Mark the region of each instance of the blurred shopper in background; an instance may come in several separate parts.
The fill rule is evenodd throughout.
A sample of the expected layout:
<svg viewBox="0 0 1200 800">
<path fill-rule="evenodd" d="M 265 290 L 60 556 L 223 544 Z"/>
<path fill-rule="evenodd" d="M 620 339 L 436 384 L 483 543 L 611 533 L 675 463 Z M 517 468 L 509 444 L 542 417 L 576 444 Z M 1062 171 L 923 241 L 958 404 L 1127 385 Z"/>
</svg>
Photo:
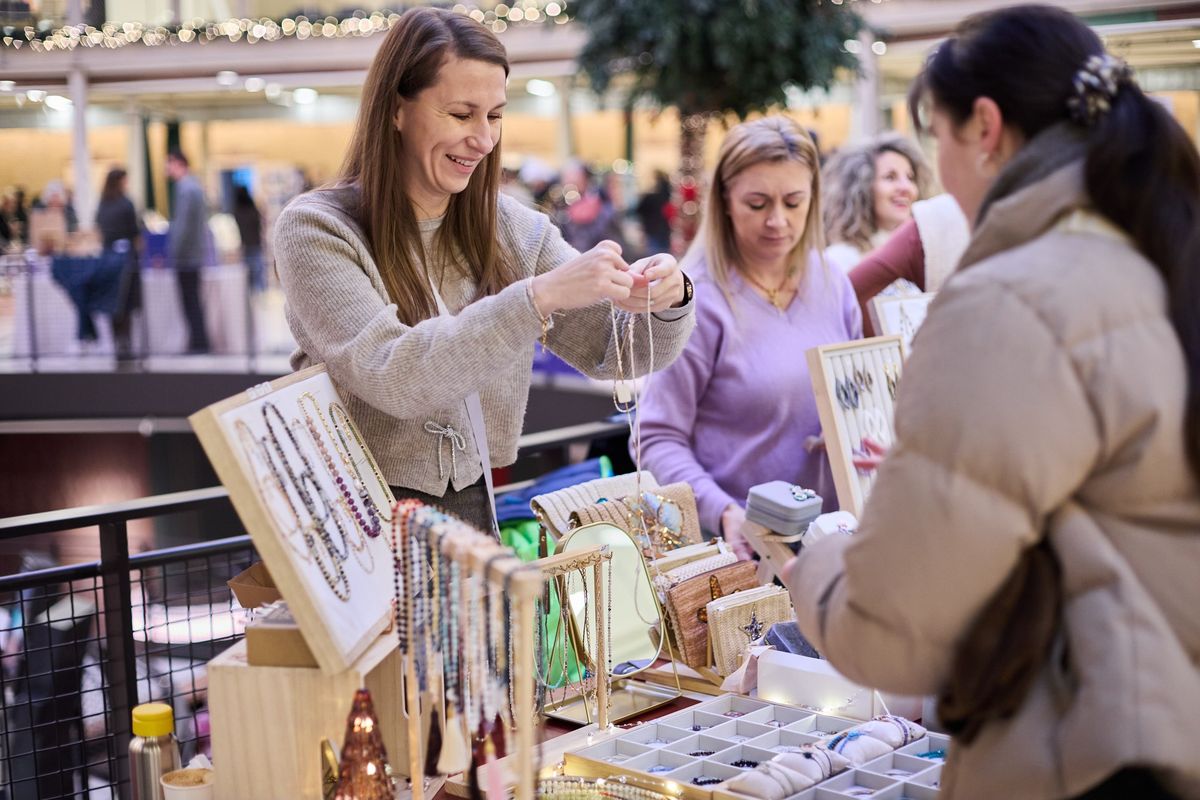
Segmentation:
<svg viewBox="0 0 1200 800">
<path fill-rule="evenodd" d="M 248 188 L 243 185 L 238 185 L 235 190 L 233 215 L 235 219 L 240 237 L 243 262 L 247 269 L 249 284 L 254 291 L 263 291 L 266 287 L 266 277 L 263 256 L 262 239 L 263 227 L 262 216 Z"/>
<path fill-rule="evenodd" d="M 670 222 L 670 208 L 672 201 L 672 192 L 669 176 L 661 170 L 656 170 L 653 188 L 639 199 L 636 209 L 636 213 L 645 237 L 645 248 L 648 253 L 669 252 L 671 235 Z"/>
<path fill-rule="evenodd" d="M 201 268 L 204 262 L 209 212 L 208 204 L 199 181 L 192 175 L 187 157 L 181 151 L 172 151 L 167 158 L 167 172 L 174 184 L 174 192 L 168 242 L 168 262 L 177 272 L 181 302 L 189 333 L 187 349 L 188 354 L 206 353 L 210 350 L 200 291 Z"/>
<path fill-rule="evenodd" d="M 912 207 L 912 218 L 900 226 L 887 240 L 850 271 L 849 276 L 863 310 L 865 334 L 875 335 L 868 311 L 869 301 L 897 281 L 906 281 L 922 292 L 937 292 L 953 272 L 968 244 L 970 233 L 967 219 L 951 194 L 940 194 L 928 199 L 915 202 Z"/>
<path fill-rule="evenodd" d="M 141 286 L 138 257 L 141 237 L 141 227 L 136 210 L 127 193 L 128 185 L 127 170 L 115 167 L 107 174 L 96 212 L 96 225 L 102 236 L 103 257 L 122 262 L 122 268 L 117 302 L 113 315 L 113 330 L 119 359 L 132 356 L 131 323 L 133 314 L 141 307 Z"/>
<path fill-rule="evenodd" d="M 939 695 L 939 717 L 956 737 L 940 780 L 946 800 L 1200 798 L 1200 367 L 1200 158 L 1188 135 L 1085 24 L 1063 9 L 1022 5 L 970 18 L 931 55 L 913 89 L 913 117 L 936 137 L 941 178 L 973 224 L 973 237 L 957 271 L 942 289 L 906 365 L 896 408 L 896 442 L 878 472 L 856 535 L 831 537 L 801 551 L 785 571 L 802 630 L 833 666 L 856 683 L 906 695 Z"/>
<path fill-rule="evenodd" d="M 735 126 L 722 143 L 699 233 L 682 262 L 695 279 L 697 327 L 677 361 L 656 377 L 640 409 L 644 463 L 663 484 L 687 480 L 694 490 L 703 528 L 726 537 L 742 557 L 751 557 L 748 545 L 740 536 L 747 491 L 756 484 L 782 479 L 814 489 L 831 501 L 835 494 L 824 451 L 806 452 L 806 440 L 821 430 L 804 351 L 813 346 L 855 339 L 862 334 L 859 308 L 846 275 L 821 263 L 822 238 L 818 154 L 809 136 L 787 117 L 775 116 Z"/>
<path fill-rule="evenodd" d="M 0 198 L 0 251 L 7 249 L 11 244 L 19 238 L 18 229 L 15 218 L 16 203 L 14 198 L 8 194 L 2 194 Z"/>
<path fill-rule="evenodd" d="M 608 193 L 604 189 L 599 179 L 583 164 L 574 161 L 565 167 L 562 175 L 563 201 L 556 218 L 565 241 L 577 250 L 585 251 L 604 241 L 612 241 L 623 247 L 625 243 L 620 226 L 620 217 Z"/>
<path fill-rule="evenodd" d="M 909 139 L 890 132 L 861 145 L 845 147 L 829 159 L 824 171 L 826 188 L 822 198 L 825 230 L 829 245 L 825 251 L 827 262 L 847 273 L 869 253 L 882 245 L 893 232 L 912 217 L 912 204 L 928 194 L 931 179 L 930 171 L 919 148 Z"/>
</svg>

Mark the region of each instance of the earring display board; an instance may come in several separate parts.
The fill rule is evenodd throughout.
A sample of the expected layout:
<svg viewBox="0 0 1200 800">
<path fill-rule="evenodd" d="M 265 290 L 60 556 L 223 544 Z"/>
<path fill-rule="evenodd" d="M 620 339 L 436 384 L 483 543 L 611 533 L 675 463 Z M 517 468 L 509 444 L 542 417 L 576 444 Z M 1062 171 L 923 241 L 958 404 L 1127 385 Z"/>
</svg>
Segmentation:
<svg viewBox="0 0 1200 800">
<path fill-rule="evenodd" d="M 899 296 L 878 296 L 872 299 L 869 309 L 875 331 L 882 335 L 897 335 L 901 337 L 906 355 L 910 351 L 913 338 L 925 319 L 928 307 L 937 293 L 930 292 L 917 295 Z"/>
<path fill-rule="evenodd" d="M 868 437 L 885 447 L 892 446 L 895 397 L 903 362 L 903 342 L 900 336 L 892 335 L 816 347 L 807 351 L 811 379 L 840 508 L 860 517 L 874 479 L 874 472 L 862 473 L 853 465 L 853 458 L 863 452 L 863 440 Z"/>
<path fill-rule="evenodd" d="M 384 529 L 389 523 L 394 499 L 322 365 L 318 365 L 220 401 L 192 415 L 189 419 L 240 517 L 322 671 L 330 675 L 348 669 L 390 623 L 392 591 L 392 555 Z"/>
</svg>

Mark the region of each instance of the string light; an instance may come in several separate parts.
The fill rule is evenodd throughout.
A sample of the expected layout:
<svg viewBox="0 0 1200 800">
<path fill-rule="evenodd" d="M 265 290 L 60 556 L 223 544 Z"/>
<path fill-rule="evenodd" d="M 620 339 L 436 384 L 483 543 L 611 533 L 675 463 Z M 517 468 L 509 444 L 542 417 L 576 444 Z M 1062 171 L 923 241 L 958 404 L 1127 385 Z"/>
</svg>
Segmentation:
<svg viewBox="0 0 1200 800">
<path fill-rule="evenodd" d="M 0 44 L 9 49 L 48 53 L 86 48 L 118 49 L 137 44 L 149 47 L 205 44 L 218 40 L 251 44 L 294 38 L 298 40 L 360 38 L 386 32 L 400 20 L 400 14 L 392 11 L 358 12 L 341 20 L 333 16 L 311 19 L 303 15 L 279 20 L 267 19 L 231 19 L 223 21 L 190 20 L 175 26 L 150 25 L 139 22 L 107 22 L 98 28 L 90 25 L 63 26 L 57 29 L 7 26 L 0 27 Z M 503 33 L 511 25 L 564 24 L 570 20 L 566 0 L 516 0 L 510 5 L 501 3 L 489 9 L 461 4 L 453 6 L 453 12 L 469 16 L 497 33 Z"/>
</svg>

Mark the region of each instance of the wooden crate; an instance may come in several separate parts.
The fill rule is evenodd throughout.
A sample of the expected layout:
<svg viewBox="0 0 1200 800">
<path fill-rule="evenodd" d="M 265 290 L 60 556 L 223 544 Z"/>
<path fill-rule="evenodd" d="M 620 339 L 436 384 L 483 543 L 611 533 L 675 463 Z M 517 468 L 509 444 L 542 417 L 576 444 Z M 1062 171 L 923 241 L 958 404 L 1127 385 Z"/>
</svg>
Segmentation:
<svg viewBox="0 0 1200 800">
<path fill-rule="evenodd" d="M 393 636 L 380 636 L 348 669 L 332 675 L 315 668 L 267 667 L 248 665 L 244 640 L 209 662 L 209 696 L 212 748 L 218 800 L 322 800 L 321 744 L 324 737 L 340 750 L 355 690 L 364 687 L 370 690 L 390 763 L 397 774 L 407 776 L 407 741 L 402 698 L 401 659 Z"/>
</svg>

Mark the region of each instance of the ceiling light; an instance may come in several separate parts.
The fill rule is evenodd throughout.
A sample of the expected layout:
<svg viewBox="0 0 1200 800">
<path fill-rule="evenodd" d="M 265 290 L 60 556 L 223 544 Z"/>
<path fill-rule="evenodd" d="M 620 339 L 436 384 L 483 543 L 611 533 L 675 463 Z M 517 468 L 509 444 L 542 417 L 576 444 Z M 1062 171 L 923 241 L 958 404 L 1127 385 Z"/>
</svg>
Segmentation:
<svg viewBox="0 0 1200 800">
<path fill-rule="evenodd" d="M 1197 48 L 1200 48 L 1200 39 L 1196 39 L 1192 40 L 1192 45 Z"/>
<path fill-rule="evenodd" d="M 541 79 L 531 79 L 526 84 L 525 89 L 527 93 L 539 97 L 550 97 L 556 95 L 556 87 L 552 82 Z"/>
<path fill-rule="evenodd" d="M 318 97 L 318 92 L 312 88 L 302 87 L 294 90 L 292 97 L 295 103 L 301 105 L 306 105 L 315 103 Z"/>
<path fill-rule="evenodd" d="M 862 46 L 858 40 L 852 39 L 847 39 L 843 44 L 845 50 L 852 54 L 857 54 L 861 52 Z"/>
<path fill-rule="evenodd" d="M 235 86 L 239 78 L 238 73 L 228 70 L 224 70 L 216 73 L 216 81 L 220 86 L 229 87 Z"/>
<path fill-rule="evenodd" d="M 264 93 L 267 98 L 272 99 L 279 97 L 282 92 L 282 87 L 277 83 L 269 83 L 265 85 Z"/>
<path fill-rule="evenodd" d="M 876 41 L 871 44 L 871 49 L 874 54 L 881 56 L 887 52 L 887 46 L 885 42 L 881 41 Z"/>
<path fill-rule="evenodd" d="M 253 93 L 263 91 L 266 85 L 266 83 L 264 79 L 257 77 L 250 77 L 245 80 L 244 85 L 245 91 Z"/>
<path fill-rule="evenodd" d="M 33 102 L 40 102 L 45 98 L 47 93 L 43 90 L 31 89 L 26 92 L 26 98 Z"/>
<path fill-rule="evenodd" d="M 7 92 L 11 92 L 15 87 L 15 82 L 11 80 L 0 80 L 0 91 Z"/>
<path fill-rule="evenodd" d="M 44 98 L 45 105 L 49 108 L 56 111 L 63 111 L 72 107 L 73 103 L 69 98 L 59 95 L 49 95 Z"/>
</svg>

